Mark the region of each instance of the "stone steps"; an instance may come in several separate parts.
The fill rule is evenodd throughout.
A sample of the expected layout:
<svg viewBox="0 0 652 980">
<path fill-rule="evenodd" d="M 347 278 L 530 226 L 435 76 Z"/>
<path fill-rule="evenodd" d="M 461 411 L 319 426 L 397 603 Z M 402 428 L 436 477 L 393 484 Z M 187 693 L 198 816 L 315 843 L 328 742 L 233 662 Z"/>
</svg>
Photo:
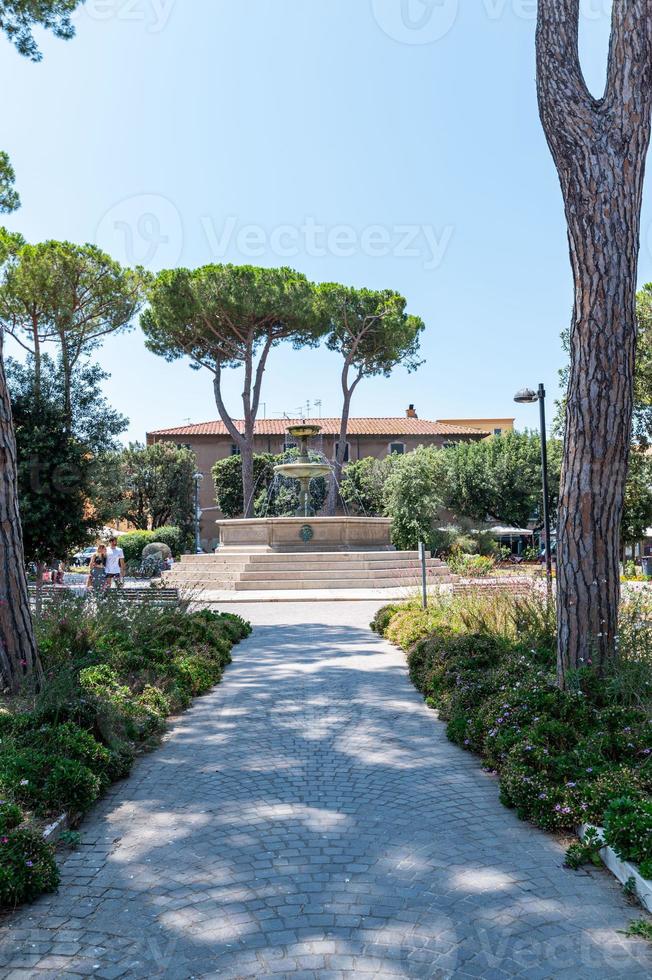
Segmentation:
<svg viewBox="0 0 652 980">
<path fill-rule="evenodd" d="M 412 587 L 421 581 L 421 569 L 417 552 L 378 551 L 308 552 L 294 553 L 260 552 L 247 553 L 223 551 L 212 555 L 186 555 L 165 576 L 166 584 L 189 589 L 206 589 L 232 591 L 256 591 L 317 589 L 322 590 Z M 446 565 L 438 559 L 427 559 L 428 579 L 439 584 L 453 580 Z"/>
</svg>

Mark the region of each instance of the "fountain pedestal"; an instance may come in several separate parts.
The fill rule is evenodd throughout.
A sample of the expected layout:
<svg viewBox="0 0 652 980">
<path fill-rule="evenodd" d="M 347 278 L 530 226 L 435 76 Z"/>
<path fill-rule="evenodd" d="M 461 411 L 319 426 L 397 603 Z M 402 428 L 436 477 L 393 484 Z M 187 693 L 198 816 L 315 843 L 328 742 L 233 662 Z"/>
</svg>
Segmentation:
<svg viewBox="0 0 652 980">
<path fill-rule="evenodd" d="M 291 517 L 224 520 L 217 522 L 219 538 L 219 552 L 309 552 L 394 551 L 390 538 L 390 518 L 372 518 L 336 516 L 332 517 Z"/>
</svg>

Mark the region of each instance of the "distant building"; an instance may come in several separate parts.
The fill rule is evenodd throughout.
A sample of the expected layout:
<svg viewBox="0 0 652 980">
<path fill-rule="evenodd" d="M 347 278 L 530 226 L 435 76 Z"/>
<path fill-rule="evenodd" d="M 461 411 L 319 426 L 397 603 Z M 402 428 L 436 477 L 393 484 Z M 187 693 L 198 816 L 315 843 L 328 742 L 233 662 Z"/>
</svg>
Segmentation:
<svg viewBox="0 0 652 980">
<path fill-rule="evenodd" d="M 354 461 L 370 456 L 380 459 L 392 453 L 404 454 L 422 446 L 443 446 L 458 442 L 483 440 L 493 433 L 483 425 L 476 426 L 466 422 L 431 421 L 418 418 L 415 408 L 411 404 L 403 417 L 385 418 L 350 418 L 348 425 L 346 461 Z M 211 470 L 216 461 L 239 453 L 222 420 L 208 422 L 184 425 L 150 432 L 146 436 L 148 446 L 160 442 L 168 442 L 191 449 L 196 454 L 198 470 L 205 476 L 201 488 L 201 506 L 204 513 L 202 524 L 202 538 L 211 542 L 214 537 L 213 523 L 220 514 L 215 504 Z M 287 426 L 305 421 L 321 426 L 321 434 L 310 443 L 314 449 L 323 453 L 329 461 L 334 458 L 340 430 L 340 418 L 323 418 L 319 419 L 259 419 L 255 425 L 254 452 L 279 454 L 295 445 L 286 434 Z M 243 421 L 235 421 L 239 430 L 243 429 Z M 500 420 L 490 420 L 497 425 Z"/>
<path fill-rule="evenodd" d="M 486 438 L 493 436 L 499 436 L 514 430 L 515 418 L 485 418 L 479 419 L 475 419 L 441 419 L 437 421 L 441 424 L 467 426 L 484 430 L 487 434 Z"/>
</svg>

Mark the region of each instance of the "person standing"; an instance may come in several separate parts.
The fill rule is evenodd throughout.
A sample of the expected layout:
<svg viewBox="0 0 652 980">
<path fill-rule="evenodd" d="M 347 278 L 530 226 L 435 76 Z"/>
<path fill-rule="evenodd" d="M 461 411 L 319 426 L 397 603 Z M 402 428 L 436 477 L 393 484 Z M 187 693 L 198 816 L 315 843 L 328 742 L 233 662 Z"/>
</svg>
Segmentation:
<svg viewBox="0 0 652 980">
<path fill-rule="evenodd" d="M 106 559 L 107 549 L 105 545 L 101 544 L 97 549 L 91 560 L 90 567 L 90 572 L 87 581 L 87 588 L 93 588 L 97 591 L 101 590 L 105 587 L 106 581 Z"/>
<path fill-rule="evenodd" d="M 112 586 L 119 587 L 123 584 L 125 573 L 125 562 L 123 550 L 118 545 L 117 537 L 112 537 L 109 541 L 109 546 L 106 552 L 106 563 L 105 567 L 106 579 L 106 587 L 111 588 Z"/>
</svg>

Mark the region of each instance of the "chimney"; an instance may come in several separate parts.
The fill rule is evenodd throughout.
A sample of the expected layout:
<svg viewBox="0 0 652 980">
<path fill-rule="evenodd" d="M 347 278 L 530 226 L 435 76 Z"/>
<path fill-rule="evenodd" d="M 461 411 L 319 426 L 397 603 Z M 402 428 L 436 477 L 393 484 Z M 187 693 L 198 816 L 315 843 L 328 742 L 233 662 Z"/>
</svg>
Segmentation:
<svg viewBox="0 0 652 980">
<path fill-rule="evenodd" d="M 416 412 L 414 404 L 410 404 L 406 412 L 406 418 L 418 418 L 417 412 Z"/>
</svg>

